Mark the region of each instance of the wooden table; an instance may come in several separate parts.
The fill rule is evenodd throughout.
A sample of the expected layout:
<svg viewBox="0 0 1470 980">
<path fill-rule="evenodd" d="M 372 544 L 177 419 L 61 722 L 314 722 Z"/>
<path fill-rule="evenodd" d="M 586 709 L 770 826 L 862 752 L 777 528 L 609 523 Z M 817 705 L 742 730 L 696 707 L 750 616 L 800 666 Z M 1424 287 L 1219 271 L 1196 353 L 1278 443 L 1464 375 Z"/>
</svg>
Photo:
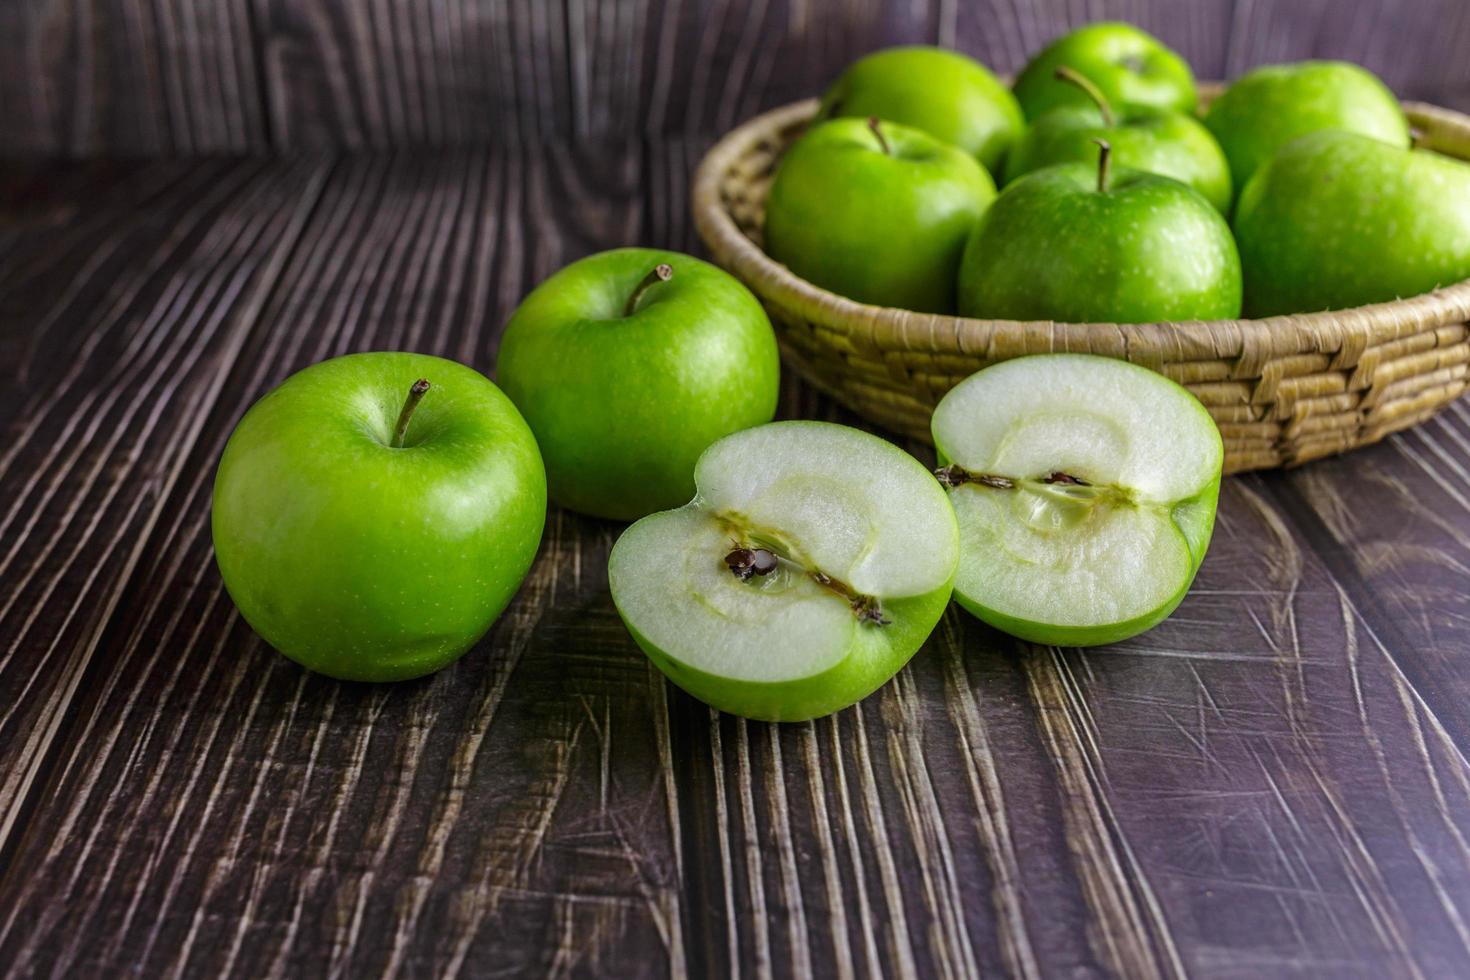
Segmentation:
<svg viewBox="0 0 1470 980">
<path fill-rule="evenodd" d="M 1093 652 L 1025 646 L 952 609 L 910 667 L 862 705 L 814 723 L 773 726 L 715 714 L 665 683 L 624 632 L 608 596 L 604 561 L 621 527 L 553 510 L 540 556 L 511 608 L 472 653 L 434 678 L 391 686 L 344 685 L 305 672 L 264 646 L 235 614 L 212 560 L 208 519 L 213 466 L 234 423 L 255 399 L 299 367 L 347 351 L 403 347 L 490 368 L 503 320 L 531 285 L 574 256 L 630 241 L 692 250 L 686 182 L 706 140 L 651 139 L 405 156 L 78 165 L 0 170 L 0 968 L 12 976 L 724 975 L 1448 977 L 1470 970 L 1470 411 L 1464 404 L 1379 446 L 1293 471 L 1228 479 L 1212 549 L 1192 593 L 1172 619 L 1134 642 Z M 788 377 L 780 414 L 856 421 Z"/>
</svg>

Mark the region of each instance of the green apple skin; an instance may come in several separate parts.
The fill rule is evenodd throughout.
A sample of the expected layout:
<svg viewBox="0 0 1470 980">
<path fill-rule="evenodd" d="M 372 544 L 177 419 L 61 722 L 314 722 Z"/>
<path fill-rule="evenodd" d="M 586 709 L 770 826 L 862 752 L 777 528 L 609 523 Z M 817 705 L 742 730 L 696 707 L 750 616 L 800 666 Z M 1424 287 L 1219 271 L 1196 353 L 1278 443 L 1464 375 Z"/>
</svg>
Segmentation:
<svg viewBox="0 0 1470 980">
<path fill-rule="evenodd" d="M 850 65 L 825 94 L 817 118 L 875 117 L 919 129 L 976 157 L 993 174 L 997 174 L 1005 154 L 1024 129 L 1026 123 L 1015 97 L 984 65 L 957 52 L 926 46 L 888 48 L 866 56 Z"/>
<path fill-rule="evenodd" d="M 1041 117 L 1016 144 L 1006 162 L 1006 184 L 1044 167 L 1065 162 L 1095 162 L 1098 152 L 1096 140 L 1103 139 L 1111 144 L 1113 165 L 1170 177 L 1194 188 L 1222 213 L 1228 212 L 1232 197 L 1231 172 L 1222 150 L 1208 130 L 1196 118 L 1175 111 L 1140 109 L 1128 110 L 1111 126 L 1107 125 L 1099 108 L 1089 105 L 1059 106 Z"/>
<path fill-rule="evenodd" d="M 1427 150 L 1399 148 L 1355 133 L 1324 131 L 1297 138 L 1258 171 L 1241 194 L 1234 221 L 1245 277 L 1245 312 L 1252 317 L 1342 309 L 1416 295 L 1470 278 L 1470 165 Z"/>
<path fill-rule="evenodd" d="M 1211 104 L 1204 120 L 1226 154 L 1237 188 L 1243 188 L 1253 174 L 1280 149 L 1299 136 L 1325 130 L 1353 131 L 1405 149 L 1410 143 L 1408 122 L 1395 96 L 1376 76 L 1359 66 L 1343 62 L 1309 61 L 1254 69 L 1237 80 Z"/>
<path fill-rule="evenodd" d="M 427 675 L 451 663 L 482 637 L 513 597 L 536 555 L 546 514 L 545 478 L 534 437 L 511 402 L 486 378 L 460 363 L 411 353 L 364 353 L 335 358 L 304 369 L 262 398 L 243 417 L 224 449 L 213 489 L 212 532 L 217 561 L 229 593 L 250 626 L 277 650 L 311 670 L 348 681 L 395 681 Z M 410 419 L 402 448 L 391 447 L 393 430 L 411 386 L 421 377 L 432 384 Z"/>
<path fill-rule="evenodd" d="M 862 303 L 933 313 L 953 312 L 956 274 L 967 236 L 996 193 L 991 175 L 971 156 L 920 131 L 894 123 L 878 124 L 890 151 L 885 151 L 865 120 L 843 118 L 818 124 L 787 151 L 773 180 L 766 211 L 765 242 L 767 253 L 807 281 Z"/>
<path fill-rule="evenodd" d="M 1107 22 L 1091 23 L 1055 40 L 1032 59 L 1017 78 L 1013 90 L 1027 119 L 1035 122 L 1052 109 L 1065 105 L 1089 105 L 1089 98 L 1076 87 L 1055 77 L 1057 68 L 1067 66 L 1091 80 L 1114 108 L 1139 107 L 1192 113 L 1198 101 L 1194 75 L 1186 62 L 1154 37 L 1130 24 Z"/>
<path fill-rule="evenodd" d="M 729 437 L 706 452 L 697 470 L 700 493 L 682 508 L 650 516 L 628 528 L 615 543 L 608 561 L 609 588 L 618 612 L 638 646 L 673 683 L 713 708 L 760 721 L 802 721 L 824 716 L 859 701 L 891 679 L 923 645 L 947 609 L 959 559 L 959 528 L 945 492 L 925 466 L 900 448 L 870 434 L 831 423 L 801 420 L 777 422 Z M 813 564 L 772 593 L 731 577 L 722 558 L 733 543 L 756 533 L 786 542 L 785 553 L 825 552 L 833 562 L 823 569 L 842 581 L 868 583 L 869 594 L 881 600 L 882 625 L 856 622 L 842 599 L 820 591 L 807 578 Z M 802 658 L 800 625 L 782 617 L 791 603 L 803 606 L 803 615 L 836 613 L 834 646 L 820 665 L 788 673 Z M 760 670 L 712 667 L 747 637 L 752 617 L 768 629 L 773 621 L 786 624 L 767 633 Z M 747 446 L 792 447 L 790 451 L 743 458 L 739 470 L 720 470 L 718 457 L 737 440 Z M 865 546 L 852 545 L 854 535 L 864 536 Z"/>
<path fill-rule="evenodd" d="M 1068 647 L 1088 647 L 1117 643 L 1149 630 L 1172 615 L 1189 591 L 1203 561 L 1213 534 L 1222 476 L 1217 473 L 1213 481 L 1198 494 L 1175 505 L 1170 516 L 1178 533 L 1185 539 L 1192 560 L 1190 574 L 1173 597 L 1164 605 L 1146 614 L 1125 621 L 1085 627 L 1033 622 L 990 608 L 972 597 L 956 591 L 953 597 L 958 604 L 973 616 L 1007 634 L 1032 643 Z M 936 453 L 941 466 L 952 462 L 940 448 Z"/>
<path fill-rule="evenodd" d="M 810 720 L 828 715 L 862 700 L 893 678 L 922 646 L 944 613 L 953 592 L 953 577 L 943 586 L 924 595 L 885 601 L 885 612 L 893 619 L 880 636 L 872 631 L 859 632 L 854 648 L 844 661 L 819 674 L 791 681 L 763 682 L 728 678 L 710 674 L 670 656 L 625 622 L 636 643 L 662 673 L 685 692 L 716 709 L 754 720 L 774 722 Z"/>
<path fill-rule="evenodd" d="M 721 269 L 682 253 L 627 247 L 590 256 L 564 267 L 531 292 L 509 320 L 498 354 L 497 377 L 534 432 L 544 457 L 552 500 L 567 508 L 598 517 L 628 521 L 687 502 L 694 495 L 694 464 L 707 446 L 725 435 L 772 420 L 779 392 L 779 355 L 773 331 L 762 306 L 742 284 Z M 673 268 L 672 279 L 648 286 L 632 316 L 624 316 L 625 303 L 644 277 L 662 262 Z"/>
<path fill-rule="evenodd" d="M 1126 511 L 1090 511 L 1081 523 L 1059 526 L 1041 536 L 1055 542 L 1052 556 L 1026 548 L 1027 533 L 974 536 L 975 510 L 967 505 L 963 494 L 1025 493 L 961 485 L 949 491 L 961 524 L 962 556 L 953 597 L 968 612 L 1006 633 L 1034 643 L 1062 646 L 1094 646 L 1118 642 L 1158 625 L 1180 605 L 1202 565 L 1214 528 L 1224 460 L 1223 440 L 1209 411 L 1190 393 L 1171 380 L 1128 362 L 1081 354 L 1043 354 L 1002 361 L 961 382 L 937 405 L 931 429 L 939 462 L 1024 479 L 1055 469 L 1127 487 L 1134 495 Z M 1061 584 L 1064 606 L 1087 607 L 1088 570 L 1118 585 L 1130 603 L 1092 622 L 1050 606 L 1051 618 L 1021 615 L 1014 592 L 994 591 L 974 571 L 998 568 L 1009 562 L 1025 577 L 1024 591 L 1043 612 Z M 1139 536 L 1121 545 L 1105 533 L 1110 521 L 1142 515 L 1157 522 L 1159 537 Z M 1177 583 L 1157 589 L 1146 579 L 1171 561 L 1154 546 L 1162 542 L 1182 560 Z M 1009 375 L 1018 381 L 992 385 L 977 398 L 975 384 Z M 1017 522 L 1010 530 L 1025 528 L 1020 509 L 1006 512 Z M 1071 559 L 1085 554 L 1083 568 Z M 1103 560 L 1105 568 L 1086 566 Z"/>
<path fill-rule="evenodd" d="M 1201 194 L 1170 178 L 1126 170 L 1115 172 L 1105 193 L 1098 191 L 1096 165 L 1059 164 L 1025 176 L 1004 190 L 976 227 L 965 250 L 959 281 L 959 308 L 962 315 L 994 319 L 1132 323 L 1233 318 L 1240 314 L 1242 289 L 1240 261 L 1229 228 L 1217 210 Z"/>
</svg>

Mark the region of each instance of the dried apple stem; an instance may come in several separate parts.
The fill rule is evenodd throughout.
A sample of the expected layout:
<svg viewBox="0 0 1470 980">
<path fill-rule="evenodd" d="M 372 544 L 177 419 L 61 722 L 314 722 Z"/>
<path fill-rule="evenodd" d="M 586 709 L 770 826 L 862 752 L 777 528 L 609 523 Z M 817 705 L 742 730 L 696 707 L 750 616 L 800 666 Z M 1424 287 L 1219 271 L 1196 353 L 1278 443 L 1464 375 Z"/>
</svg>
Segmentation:
<svg viewBox="0 0 1470 980">
<path fill-rule="evenodd" d="M 867 120 L 868 127 L 872 132 L 877 140 L 882 151 L 886 155 L 892 155 L 891 147 L 883 133 L 880 126 L 880 120 L 875 116 L 870 116 Z"/>
<path fill-rule="evenodd" d="M 628 298 L 623 311 L 623 317 L 631 317 L 636 312 L 638 304 L 647 290 L 657 283 L 669 281 L 673 275 L 673 267 L 666 263 L 660 263 L 645 276 L 639 283 Z"/>
<path fill-rule="evenodd" d="M 1106 127 L 1112 129 L 1115 125 L 1115 117 L 1110 103 L 1097 85 L 1090 79 L 1068 66 L 1057 67 L 1054 75 L 1057 79 L 1071 84 L 1082 90 L 1098 107 Z"/>
<path fill-rule="evenodd" d="M 1110 168 L 1111 145 L 1107 140 L 1097 138 L 1093 140 L 1100 148 L 1099 158 L 1097 188 L 1099 193 L 1107 193 L 1109 184 Z"/>
<path fill-rule="evenodd" d="M 391 446 L 393 448 L 403 448 L 405 435 L 411 419 L 417 407 L 430 387 L 430 382 L 426 379 L 420 378 L 414 382 L 409 391 L 395 425 Z"/>
</svg>

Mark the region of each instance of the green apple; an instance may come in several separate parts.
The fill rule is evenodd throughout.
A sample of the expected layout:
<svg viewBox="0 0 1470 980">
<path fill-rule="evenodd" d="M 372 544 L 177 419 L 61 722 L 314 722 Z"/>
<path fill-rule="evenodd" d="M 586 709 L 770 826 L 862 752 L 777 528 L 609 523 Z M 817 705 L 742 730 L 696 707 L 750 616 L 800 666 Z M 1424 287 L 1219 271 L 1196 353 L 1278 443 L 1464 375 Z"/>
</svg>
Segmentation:
<svg viewBox="0 0 1470 980">
<path fill-rule="evenodd" d="M 547 509 L 545 478 L 534 438 L 511 402 L 485 376 L 452 361 L 411 353 L 366 353 L 340 357 L 305 368 L 258 401 L 239 422 L 222 454 L 213 489 L 212 530 L 216 558 L 228 592 L 251 627 L 280 652 L 310 669 L 342 680 L 393 681 L 429 674 L 456 660 L 485 633 L 511 599 L 535 557 Z"/>
<path fill-rule="evenodd" d="M 1007 160 L 1006 183 L 1046 166 L 1067 162 L 1094 162 L 1100 138 L 1111 144 L 1113 165 L 1171 177 L 1196 189 L 1222 213 L 1228 211 L 1232 198 L 1231 176 L 1226 158 L 1210 132 L 1193 116 L 1171 110 L 1129 108 L 1118 113 L 1091 81 L 1065 66 L 1057 69 L 1058 76 L 1085 91 L 1094 104 L 1060 106 L 1042 115 L 1013 148 Z"/>
<path fill-rule="evenodd" d="M 959 309 L 962 315 L 995 319 L 1125 323 L 1238 317 L 1242 291 L 1240 262 L 1230 230 L 1219 212 L 1198 192 L 1170 178 L 1128 170 L 1111 175 L 1106 141 L 1102 142 L 1099 164 L 1060 164 L 1028 174 L 1006 188 L 977 225 L 965 250 L 959 280 Z"/>
<path fill-rule="evenodd" d="M 1243 188 L 1254 172 L 1292 139 L 1321 130 L 1343 130 L 1373 137 L 1402 148 L 1410 144 L 1408 121 L 1392 92 L 1377 77 L 1355 64 L 1332 61 L 1308 61 L 1300 63 L 1260 67 L 1243 75 L 1211 104 L 1204 121 L 1225 151 L 1237 188 Z"/>
<path fill-rule="evenodd" d="M 1100 22 L 1088 24 L 1052 42 L 1028 63 L 1016 80 L 1013 90 L 1028 120 L 1035 121 L 1051 109 L 1064 105 L 1087 105 L 1088 96 L 1056 77 L 1056 69 L 1067 65 L 1093 82 L 1112 106 L 1152 108 L 1190 113 L 1196 108 L 1197 95 L 1193 73 L 1183 59 L 1148 33 L 1126 23 Z"/>
<path fill-rule="evenodd" d="M 819 123 L 789 149 L 779 165 L 768 198 L 765 223 L 765 244 L 768 254 L 814 284 L 863 303 L 943 314 L 954 309 L 955 276 L 969 231 L 995 195 L 994 181 L 973 157 L 918 130 L 894 123 L 845 118 Z"/>
<path fill-rule="evenodd" d="M 886 441 L 857 430 L 819 421 L 778 422 L 732 435 L 712 445 L 700 459 L 696 473 L 699 495 L 685 507 L 649 516 L 630 527 L 618 540 L 608 561 L 612 599 L 637 644 L 676 685 L 715 708 L 759 720 L 794 721 L 820 717 L 858 701 L 892 677 L 922 645 L 947 607 L 959 553 L 958 530 L 943 490 L 918 461 Z"/>
<path fill-rule="evenodd" d="M 1015 97 L 988 69 L 976 61 L 954 51 L 924 46 L 888 48 L 868 55 L 850 65 L 824 95 L 818 117 L 874 117 L 919 129 L 976 157 L 992 173 L 998 173 L 1004 154 L 1026 126 Z"/>
<path fill-rule="evenodd" d="M 1240 196 L 1234 221 L 1245 277 L 1245 312 L 1255 317 L 1346 308 L 1415 295 L 1470 278 L 1470 165 L 1430 151 L 1397 147 L 1356 133 L 1324 131 L 1300 137 L 1285 147 L 1255 174 Z"/>
<path fill-rule="evenodd" d="M 733 432 L 772 420 L 779 393 L 779 355 L 770 322 L 757 299 L 731 275 L 703 261 L 675 252 L 625 248 L 589 256 L 563 268 L 531 292 L 512 316 L 500 344 L 496 375 L 535 433 L 545 460 L 551 496 L 561 506 L 599 517 L 630 520 L 689 501 L 694 492 L 694 463 L 712 442 Z"/>
<path fill-rule="evenodd" d="M 1086 355 L 1058 354 L 1025 357 L 996 364 L 961 382 L 942 399 L 933 416 L 932 431 L 942 467 L 936 474 L 949 489 L 961 533 L 961 555 L 954 596 L 966 610 L 1001 630 L 1034 643 L 1081 647 L 1116 642 L 1147 630 L 1167 617 L 1184 597 L 1204 557 L 1213 529 L 1223 463 L 1222 439 L 1210 415 L 1189 392 L 1160 375 L 1126 362 Z"/>
</svg>

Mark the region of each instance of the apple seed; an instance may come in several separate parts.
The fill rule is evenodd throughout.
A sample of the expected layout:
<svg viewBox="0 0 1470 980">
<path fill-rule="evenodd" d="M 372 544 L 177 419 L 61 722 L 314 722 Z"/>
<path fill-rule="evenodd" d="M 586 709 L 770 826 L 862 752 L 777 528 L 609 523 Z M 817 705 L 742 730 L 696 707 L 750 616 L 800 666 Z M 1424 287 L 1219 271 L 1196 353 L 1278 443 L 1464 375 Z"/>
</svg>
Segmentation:
<svg viewBox="0 0 1470 980">
<path fill-rule="evenodd" d="M 753 576 L 765 576 L 775 571 L 778 566 L 778 560 L 775 554 L 763 548 L 753 548 L 737 547 L 725 556 L 725 564 L 740 581 L 747 581 Z"/>
</svg>

